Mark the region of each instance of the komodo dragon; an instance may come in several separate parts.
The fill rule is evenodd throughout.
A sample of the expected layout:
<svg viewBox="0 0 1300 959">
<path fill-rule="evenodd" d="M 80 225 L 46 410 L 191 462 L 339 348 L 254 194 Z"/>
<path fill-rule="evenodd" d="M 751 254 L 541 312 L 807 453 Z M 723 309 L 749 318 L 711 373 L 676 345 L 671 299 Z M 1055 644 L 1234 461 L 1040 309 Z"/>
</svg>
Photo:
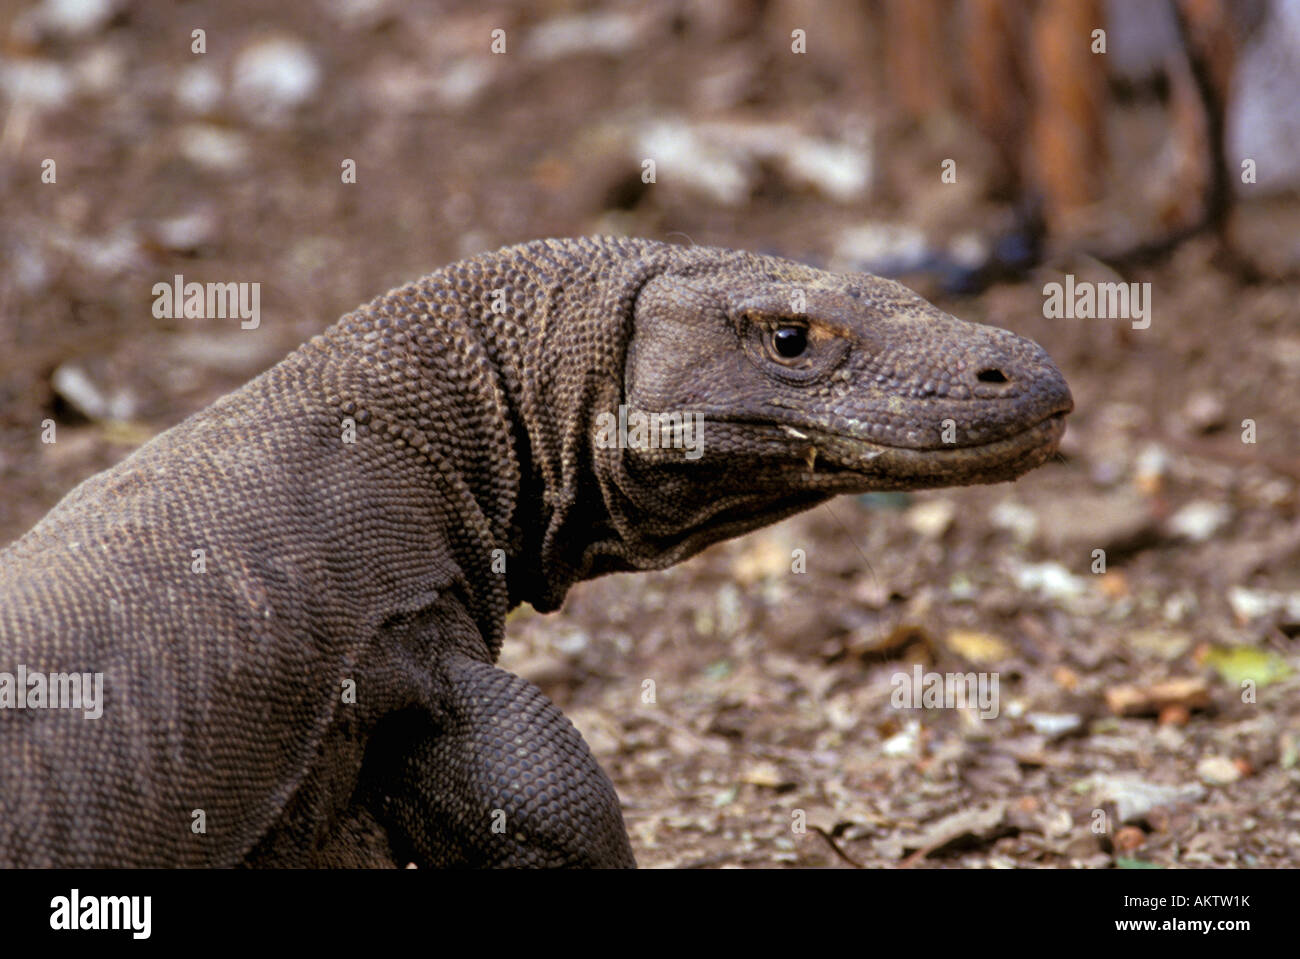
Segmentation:
<svg viewBox="0 0 1300 959">
<path fill-rule="evenodd" d="M 1003 330 L 955 320 L 895 283 L 868 275 L 832 274 L 770 256 L 625 238 L 535 241 L 453 264 L 362 306 L 255 379 L 75 488 L 30 532 L 0 554 L 0 804 L 0 864 L 27 866 L 574 866 L 634 866 L 616 792 L 575 729 L 535 686 L 496 667 L 507 612 L 522 601 L 552 612 L 575 582 L 615 571 L 658 569 L 843 493 L 1007 481 L 1044 462 L 1056 450 L 1072 400 L 1062 376 L 1040 346 Z M 704 417 L 697 448 L 595 441 L 597 418 L 626 405 L 625 415 L 676 412 Z M 47 706 L 62 673 L 103 673 L 102 716 Z"/>
</svg>

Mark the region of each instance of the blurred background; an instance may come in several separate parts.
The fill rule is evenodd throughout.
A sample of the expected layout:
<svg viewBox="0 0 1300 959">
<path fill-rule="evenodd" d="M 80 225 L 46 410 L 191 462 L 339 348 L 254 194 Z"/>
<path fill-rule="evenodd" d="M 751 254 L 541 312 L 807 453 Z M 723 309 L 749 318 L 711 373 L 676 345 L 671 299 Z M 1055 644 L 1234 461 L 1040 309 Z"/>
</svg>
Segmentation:
<svg viewBox="0 0 1300 959">
<path fill-rule="evenodd" d="M 1285 866 L 1300 852 L 1300 515 L 1300 106 L 1300 0 L 845 0 L 663 0 L 659 2 L 477 2 L 0 0 L 0 544 L 16 539 L 75 484 L 267 367 L 360 302 L 455 259 L 535 237 L 606 233 L 760 250 L 835 269 L 895 275 L 956 316 L 1009 328 L 1043 343 L 1066 374 L 1077 402 L 1060 459 L 1009 486 L 842 499 L 656 575 L 612 577 L 577 587 L 560 615 L 514 614 L 502 664 L 539 684 L 576 721 L 618 788 L 641 865 Z M 999 675 L 1000 715 L 893 707 L 891 677 L 913 668 Z M 153 284 L 185 281 L 261 283 L 261 323 L 153 316 Z M 1046 318 L 1045 284 L 1076 281 L 1150 283 L 1150 321 Z M 45 420 L 57 423 L 57 444 L 40 442 Z M 806 551 L 807 573 L 790 571 L 795 549 Z"/>
</svg>

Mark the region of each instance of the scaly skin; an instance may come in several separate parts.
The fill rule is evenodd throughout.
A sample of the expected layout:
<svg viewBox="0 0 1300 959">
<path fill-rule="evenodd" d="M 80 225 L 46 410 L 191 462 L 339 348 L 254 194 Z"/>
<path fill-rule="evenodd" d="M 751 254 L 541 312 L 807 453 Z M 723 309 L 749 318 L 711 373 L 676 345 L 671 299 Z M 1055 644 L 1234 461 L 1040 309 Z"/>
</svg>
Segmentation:
<svg viewBox="0 0 1300 959">
<path fill-rule="evenodd" d="M 261 376 L 77 487 L 31 531 L 0 555 L 0 670 L 103 672 L 103 718 L 68 710 L 0 709 L 0 863 L 15 865 L 633 865 L 615 791 L 574 728 L 534 686 L 495 667 L 508 610 L 523 601 L 553 611 L 574 582 L 616 570 L 657 569 L 841 493 L 1008 481 L 1052 456 L 1072 402 L 1063 378 L 1039 346 L 1004 331 L 954 320 L 894 283 L 867 275 L 838 275 L 750 253 L 606 238 L 538 241 L 451 265 L 354 311 Z M 703 414 L 700 456 L 679 450 L 597 444 L 598 417 L 623 405 L 631 411 Z"/>
</svg>

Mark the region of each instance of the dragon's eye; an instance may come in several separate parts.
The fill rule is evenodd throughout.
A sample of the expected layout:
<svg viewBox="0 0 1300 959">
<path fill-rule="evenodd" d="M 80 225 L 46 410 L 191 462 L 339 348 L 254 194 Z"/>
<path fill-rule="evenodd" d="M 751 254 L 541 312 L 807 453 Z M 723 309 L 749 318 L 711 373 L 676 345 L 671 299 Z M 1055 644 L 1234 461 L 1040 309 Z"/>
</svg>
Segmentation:
<svg viewBox="0 0 1300 959">
<path fill-rule="evenodd" d="M 772 334 L 773 345 L 777 353 L 782 357 L 788 359 L 796 358 L 803 354 L 808 345 L 807 332 L 806 328 L 799 326 L 780 326 Z"/>
</svg>

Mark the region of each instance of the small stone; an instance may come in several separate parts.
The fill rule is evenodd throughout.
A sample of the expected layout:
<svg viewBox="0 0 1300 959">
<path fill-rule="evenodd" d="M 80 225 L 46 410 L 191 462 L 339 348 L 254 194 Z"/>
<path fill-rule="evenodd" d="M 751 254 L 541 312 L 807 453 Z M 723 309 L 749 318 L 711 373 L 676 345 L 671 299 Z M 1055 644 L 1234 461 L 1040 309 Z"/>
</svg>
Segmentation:
<svg viewBox="0 0 1300 959">
<path fill-rule="evenodd" d="M 88 419 L 101 421 L 108 420 L 128 420 L 134 415 L 137 405 L 131 393 L 124 388 L 119 388 L 110 394 L 98 386 L 83 369 L 73 363 L 64 363 L 54 371 L 51 382 L 53 389 L 62 399 Z"/>
<path fill-rule="evenodd" d="M 1066 599 L 1083 595 L 1087 589 L 1087 584 L 1084 579 L 1071 573 L 1058 563 L 1047 562 L 1027 565 L 1016 571 L 1016 582 L 1019 589 L 1027 591 L 1036 591 L 1050 598 L 1057 599 Z"/>
<path fill-rule="evenodd" d="M 790 777 L 783 775 L 774 763 L 768 762 L 759 762 L 749 767 L 740 777 L 741 781 L 753 785 L 774 789 L 789 785 L 791 782 Z"/>
<path fill-rule="evenodd" d="M 1210 539 L 1230 521 L 1232 513 L 1228 505 L 1202 500 L 1190 502 L 1168 519 L 1167 528 L 1171 534 L 1195 542 L 1204 542 Z"/>
<path fill-rule="evenodd" d="M 868 223 L 842 230 L 835 240 L 831 262 L 832 268 L 848 270 L 873 268 L 877 272 L 907 272 L 933 255 L 933 251 L 923 231 L 913 226 L 887 223 Z"/>
<path fill-rule="evenodd" d="M 1038 712 L 1033 712 L 1025 714 L 1025 720 L 1038 734 L 1053 738 L 1058 738 L 1082 727 L 1082 718 L 1076 714 L 1058 714 Z"/>
<path fill-rule="evenodd" d="M 771 534 L 762 534 L 749 540 L 753 544 L 733 562 L 732 571 L 738 582 L 746 586 L 762 581 L 772 580 L 778 577 L 792 572 L 792 550 Z"/>
<path fill-rule="evenodd" d="M 1238 781 L 1242 775 L 1241 770 L 1235 762 L 1230 758 L 1218 756 L 1212 756 L 1202 759 L 1197 765 L 1197 774 L 1202 781 L 1210 785 L 1226 785 Z"/>
<path fill-rule="evenodd" d="M 914 721 L 909 721 L 903 730 L 883 741 L 881 748 L 884 755 L 892 757 L 905 757 L 916 756 L 918 749 L 919 724 Z"/>
<path fill-rule="evenodd" d="M 1198 801 L 1205 795 L 1205 788 L 1198 783 L 1175 786 L 1153 783 L 1136 774 L 1116 774 L 1099 776 L 1093 780 L 1094 789 L 1101 800 L 1114 802 L 1118 819 L 1123 824 L 1145 817 L 1149 811 L 1157 807 Z"/>
<path fill-rule="evenodd" d="M 1021 504 L 1011 500 L 1004 500 L 993 507 L 989 515 L 990 524 L 997 528 L 1011 532 L 1018 542 L 1027 543 L 1033 539 L 1038 529 L 1038 518 L 1034 512 Z"/>
<path fill-rule="evenodd" d="M 560 633 L 552 642 L 553 647 L 560 653 L 568 655 L 575 655 L 584 651 L 590 644 L 590 636 L 584 631 L 576 627 Z"/>
<path fill-rule="evenodd" d="M 91 50 L 74 65 L 75 80 L 80 90 L 96 96 L 107 96 L 120 90 L 124 84 L 124 77 L 126 70 L 126 57 L 122 50 L 108 45 L 100 45 Z"/>
<path fill-rule="evenodd" d="M 205 64 L 196 64 L 185 67 L 180 71 L 175 84 L 174 95 L 178 104 L 184 109 L 194 114 L 205 115 L 215 110 L 219 105 L 224 94 L 224 89 L 220 75 L 214 68 Z"/>
<path fill-rule="evenodd" d="M 255 41 L 240 52 L 233 66 L 232 94 L 242 110 L 260 121 L 273 124 L 281 122 L 292 111 L 308 102 L 318 91 L 322 73 L 315 57 L 306 45 L 293 38 L 273 38 Z"/>
<path fill-rule="evenodd" d="M 1079 686 L 1079 677 L 1077 673 L 1069 668 L 1064 666 L 1057 666 L 1052 672 L 1053 681 L 1061 688 L 1067 691 L 1073 691 Z"/>
<path fill-rule="evenodd" d="M 208 124 L 189 124 L 179 131 L 178 146 L 179 153 L 192 164 L 218 172 L 234 172 L 244 167 L 248 161 L 249 150 L 246 138 L 239 132 Z"/>
<path fill-rule="evenodd" d="M 543 61 L 550 61 L 581 54 L 602 54 L 614 56 L 623 54 L 645 37 L 646 24 L 643 19 L 626 12 L 598 12 L 592 13 L 558 16 L 543 22 L 533 29 L 525 40 L 525 52 L 531 58 Z"/>
<path fill-rule="evenodd" d="M 998 637 L 984 632 L 962 629 L 953 629 L 947 636 L 946 643 L 949 648 L 970 662 L 980 664 L 994 663 L 1006 660 L 1013 654 L 1012 648 L 1004 641 Z"/>
<path fill-rule="evenodd" d="M 941 499 L 928 499 L 917 503 L 906 512 L 905 519 L 909 527 L 918 534 L 928 539 L 938 539 L 949 529 L 956 514 L 956 506 L 951 500 Z"/>
<path fill-rule="evenodd" d="M 43 109 L 54 109 L 64 106 L 74 93 L 75 85 L 71 72 L 61 64 L 45 60 L 0 60 L 0 91 L 10 102 L 10 109 L 17 104 Z"/>
<path fill-rule="evenodd" d="M 1183 406 L 1183 415 L 1192 429 L 1201 433 L 1209 433 L 1226 425 L 1226 409 L 1223 399 L 1216 394 L 1204 391 L 1193 394 Z"/>
<path fill-rule="evenodd" d="M 1163 485 L 1164 478 L 1169 468 L 1169 456 L 1162 446 L 1152 443 L 1143 448 L 1134 465 L 1134 483 L 1143 494 L 1152 495 L 1160 491 Z"/>
<path fill-rule="evenodd" d="M 1116 831 L 1113 841 L 1116 850 L 1125 853 L 1134 851 L 1145 844 L 1146 834 L 1142 829 L 1136 826 L 1124 826 Z"/>
<path fill-rule="evenodd" d="M 1186 706 L 1179 704 L 1169 704 L 1161 709 L 1158 718 L 1158 723 L 1162 726 L 1185 726 L 1190 720 L 1190 713 Z"/>
<path fill-rule="evenodd" d="M 1107 572 L 1098 576 L 1098 585 L 1102 593 L 1107 599 L 1116 600 L 1126 597 L 1131 591 L 1127 578 L 1120 570 L 1108 570 Z"/>
<path fill-rule="evenodd" d="M 118 0 L 45 0 L 21 14 L 14 26 L 15 33 L 30 40 L 37 36 L 51 36 L 69 39 L 87 37 L 104 29 L 120 7 Z"/>
<path fill-rule="evenodd" d="M 1166 661 L 1175 660 L 1187 652 L 1192 646 L 1193 638 L 1187 631 L 1152 628 L 1139 628 L 1128 633 L 1124 641 L 1129 648 L 1146 656 Z"/>
<path fill-rule="evenodd" d="M 1300 619 L 1300 592 L 1287 593 L 1279 591 L 1256 589 L 1232 585 L 1227 592 L 1227 597 L 1230 607 L 1241 622 L 1248 622 L 1266 615 L 1282 612 L 1288 620 Z"/>
<path fill-rule="evenodd" d="M 213 211 L 208 208 L 200 208 L 181 215 L 157 221 L 152 226 L 152 236 L 159 246 L 172 251 L 186 253 L 192 252 L 213 241 L 217 231 L 217 222 Z"/>
</svg>

